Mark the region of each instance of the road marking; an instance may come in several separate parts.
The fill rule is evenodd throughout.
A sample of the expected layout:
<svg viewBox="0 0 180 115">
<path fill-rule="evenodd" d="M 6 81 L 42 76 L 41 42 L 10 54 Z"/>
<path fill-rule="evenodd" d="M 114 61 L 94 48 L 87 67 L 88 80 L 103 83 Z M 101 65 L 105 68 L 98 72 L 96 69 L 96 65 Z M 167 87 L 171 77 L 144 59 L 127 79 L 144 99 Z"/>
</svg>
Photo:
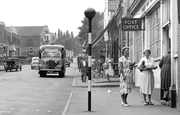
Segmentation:
<svg viewBox="0 0 180 115">
<path fill-rule="evenodd" d="M 72 90 L 69 97 L 69 98 L 63 111 L 62 115 L 66 115 L 67 112 L 72 98 L 73 92 Z"/>
</svg>

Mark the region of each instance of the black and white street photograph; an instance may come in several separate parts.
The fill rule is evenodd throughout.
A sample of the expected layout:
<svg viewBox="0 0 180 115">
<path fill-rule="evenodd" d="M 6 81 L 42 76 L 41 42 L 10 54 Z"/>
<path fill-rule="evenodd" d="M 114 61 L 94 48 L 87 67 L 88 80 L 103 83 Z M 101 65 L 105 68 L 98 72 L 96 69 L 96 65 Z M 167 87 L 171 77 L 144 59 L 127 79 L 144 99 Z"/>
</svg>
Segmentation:
<svg viewBox="0 0 180 115">
<path fill-rule="evenodd" d="M 180 0 L 0 0 L 0 115 L 180 115 L 180 14 Z"/>
</svg>

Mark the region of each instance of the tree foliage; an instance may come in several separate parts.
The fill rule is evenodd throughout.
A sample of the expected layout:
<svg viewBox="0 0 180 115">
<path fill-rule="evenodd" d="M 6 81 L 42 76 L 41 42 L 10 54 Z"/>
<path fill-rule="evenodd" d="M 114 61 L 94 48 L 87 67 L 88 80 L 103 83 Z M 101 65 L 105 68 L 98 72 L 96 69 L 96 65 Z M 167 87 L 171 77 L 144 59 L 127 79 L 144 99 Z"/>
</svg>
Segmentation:
<svg viewBox="0 0 180 115">
<path fill-rule="evenodd" d="M 95 16 L 92 20 L 92 42 L 102 31 L 104 26 L 103 24 L 103 20 L 104 16 L 103 13 L 97 12 Z M 79 40 L 81 45 L 83 44 L 87 45 L 88 41 L 88 33 L 89 25 L 88 20 L 85 16 L 84 18 L 81 22 L 82 24 L 83 25 L 78 28 L 80 31 L 78 35 Z"/>
<path fill-rule="evenodd" d="M 77 54 L 81 53 L 81 45 L 80 47 L 78 39 L 76 36 L 75 38 L 73 32 L 69 32 L 68 30 L 65 32 L 64 32 L 59 29 L 58 30 L 58 39 L 56 41 L 57 44 L 62 44 L 60 45 L 66 46 L 64 47 L 68 50 L 70 50 L 74 51 L 75 54 Z"/>
</svg>

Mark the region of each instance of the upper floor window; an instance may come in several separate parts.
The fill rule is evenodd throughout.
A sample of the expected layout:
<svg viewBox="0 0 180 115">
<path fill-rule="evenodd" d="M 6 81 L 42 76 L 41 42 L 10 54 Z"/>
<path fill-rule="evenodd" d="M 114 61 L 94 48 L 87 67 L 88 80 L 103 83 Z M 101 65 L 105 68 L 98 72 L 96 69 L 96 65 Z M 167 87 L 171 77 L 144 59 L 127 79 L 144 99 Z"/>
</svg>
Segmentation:
<svg viewBox="0 0 180 115">
<path fill-rule="evenodd" d="M 151 56 L 155 58 L 160 57 L 161 45 L 161 39 L 159 38 L 161 38 L 160 34 L 161 36 L 160 31 L 160 8 L 158 8 L 153 12 L 152 13 L 149 18 L 150 18 L 150 42 Z"/>
</svg>

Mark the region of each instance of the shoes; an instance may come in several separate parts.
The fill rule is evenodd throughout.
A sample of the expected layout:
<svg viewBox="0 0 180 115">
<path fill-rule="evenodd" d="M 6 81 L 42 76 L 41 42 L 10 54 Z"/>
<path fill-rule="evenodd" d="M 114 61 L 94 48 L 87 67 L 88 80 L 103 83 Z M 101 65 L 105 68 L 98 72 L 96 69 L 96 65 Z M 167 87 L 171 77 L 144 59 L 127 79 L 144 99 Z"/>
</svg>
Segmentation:
<svg viewBox="0 0 180 115">
<path fill-rule="evenodd" d="M 148 102 L 144 102 L 144 106 L 147 106 L 148 104 Z"/>
<path fill-rule="evenodd" d="M 144 104 L 145 106 L 150 105 L 155 105 L 151 102 L 144 102 Z"/>
<path fill-rule="evenodd" d="M 155 105 L 151 102 L 148 102 L 148 105 Z"/>
<path fill-rule="evenodd" d="M 126 103 L 121 102 L 122 106 L 127 107 L 130 105 L 128 104 L 124 104 Z"/>
</svg>

